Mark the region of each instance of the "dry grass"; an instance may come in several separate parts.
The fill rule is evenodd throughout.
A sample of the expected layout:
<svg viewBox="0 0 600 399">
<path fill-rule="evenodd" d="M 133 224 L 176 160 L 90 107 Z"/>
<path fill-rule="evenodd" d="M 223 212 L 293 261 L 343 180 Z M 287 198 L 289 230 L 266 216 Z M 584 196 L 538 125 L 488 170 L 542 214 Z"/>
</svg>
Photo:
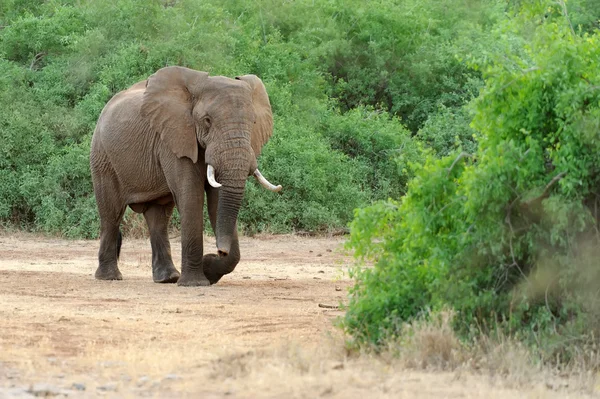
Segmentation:
<svg viewBox="0 0 600 399">
<path fill-rule="evenodd" d="M 501 348 L 495 350 L 495 358 L 485 358 L 490 362 L 498 360 L 505 364 L 514 361 L 526 363 L 515 364 L 515 369 L 501 375 L 463 363 L 453 363 L 452 370 L 448 369 L 452 363 L 448 361 L 439 362 L 450 352 L 455 352 L 454 359 L 462 358 L 466 360 L 473 354 L 447 341 L 442 345 L 432 344 L 431 338 L 442 331 L 435 332 L 436 326 L 423 326 L 414 335 L 424 334 L 401 348 L 396 348 L 393 357 L 390 352 L 382 354 L 367 352 L 356 354 L 345 352 L 342 338 L 329 336 L 315 347 L 291 343 L 263 350 L 227 352 L 211 363 L 211 371 L 207 378 L 222 381 L 227 392 L 235 397 L 275 397 L 298 398 L 321 397 L 341 398 L 354 397 L 385 398 L 515 398 L 569 398 L 592 397 L 599 392 L 597 387 L 582 385 L 580 380 L 543 372 L 538 367 L 526 373 L 520 364 L 527 364 L 527 358 L 520 357 L 522 353 L 507 352 L 506 357 L 500 358 Z"/>
<path fill-rule="evenodd" d="M 121 226 L 121 231 L 125 238 L 129 238 L 140 239 L 149 237 L 149 233 L 148 229 L 147 224 L 142 214 L 136 213 L 127 208 Z"/>
<path fill-rule="evenodd" d="M 452 321 L 455 315 L 450 309 L 434 313 L 430 313 L 427 317 L 404 325 L 398 337 L 390 339 L 387 348 L 379 354 L 379 359 L 401 369 L 452 372 L 458 374 L 480 374 L 492 379 L 503 387 L 523 390 L 538 386 L 546 387 L 550 391 L 562 389 L 566 395 L 583 396 L 600 394 L 600 374 L 594 364 L 590 363 L 590 356 L 598 353 L 582 352 L 580 357 L 574 360 L 570 365 L 559 368 L 543 363 L 540 355 L 535 353 L 520 342 L 499 332 L 492 336 L 482 335 L 476 343 L 466 345 L 458 339 L 452 328 Z"/>
<path fill-rule="evenodd" d="M 451 323 L 454 316 L 454 312 L 448 310 L 437 313 L 430 313 L 427 318 L 404 324 L 398 337 L 390 340 L 386 352 L 395 358 L 399 359 L 404 366 L 409 368 L 432 369 L 441 369 L 452 370 L 464 362 L 464 350 L 454 333 Z"/>
</svg>

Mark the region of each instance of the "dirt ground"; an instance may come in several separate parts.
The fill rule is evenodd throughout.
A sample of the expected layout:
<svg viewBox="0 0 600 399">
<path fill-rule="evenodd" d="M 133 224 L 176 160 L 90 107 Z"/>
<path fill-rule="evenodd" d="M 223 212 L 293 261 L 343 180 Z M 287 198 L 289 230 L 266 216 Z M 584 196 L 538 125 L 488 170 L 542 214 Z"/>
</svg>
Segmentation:
<svg viewBox="0 0 600 399">
<path fill-rule="evenodd" d="M 582 397 L 581 391 L 561 388 L 545 380 L 515 387 L 498 377 L 467 372 L 432 372 L 408 370 L 369 355 L 350 356 L 345 352 L 343 342 L 333 324 L 342 313 L 335 305 L 345 302 L 350 281 L 347 271 L 353 260 L 342 248 L 343 238 L 307 238 L 295 236 L 264 236 L 241 239 L 242 260 L 235 271 L 210 288 L 187 288 L 153 283 L 151 277 L 151 254 L 148 240 L 124 240 L 119 267 L 125 280 L 116 282 L 97 281 L 92 277 L 96 267 L 97 241 L 70 241 L 19 234 L 0 236 L 0 398 L 43 396 L 91 397 L 315 398 L 480 398 L 551 398 Z M 172 247 L 176 266 L 180 258 L 180 241 L 173 238 Z M 207 237 L 205 247 L 210 251 L 215 246 L 213 238 Z"/>
</svg>

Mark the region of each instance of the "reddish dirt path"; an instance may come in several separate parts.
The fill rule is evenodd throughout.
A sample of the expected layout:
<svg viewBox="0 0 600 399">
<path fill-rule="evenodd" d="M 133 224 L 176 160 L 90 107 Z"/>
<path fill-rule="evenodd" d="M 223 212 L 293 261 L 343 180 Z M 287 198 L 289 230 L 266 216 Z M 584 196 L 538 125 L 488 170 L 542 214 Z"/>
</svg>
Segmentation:
<svg viewBox="0 0 600 399">
<path fill-rule="evenodd" d="M 124 240 L 120 265 L 125 280 L 118 282 L 95 281 L 93 277 L 98 245 L 97 241 L 68 241 L 24 235 L 1 235 L 0 243 L 0 397 L 25 397 L 32 384 L 47 383 L 52 393 L 72 397 L 321 397 L 444 397 L 461 398 L 486 396 L 493 398 L 521 396 L 528 397 L 576 397 L 564 392 L 555 393 L 539 385 L 518 392 L 504 387 L 488 377 L 451 373 L 430 373 L 399 370 L 380 360 L 365 356 L 349 359 L 333 323 L 342 312 L 318 305 L 335 305 L 345 301 L 350 282 L 347 272 L 352 260 L 342 249 L 343 240 L 338 238 L 303 238 L 295 236 L 266 236 L 242 239 L 242 260 L 235 271 L 213 287 L 191 288 L 154 284 L 151 278 L 149 241 L 145 240 Z M 176 238 L 172 243 L 175 264 L 180 258 L 180 243 Z M 214 240 L 208 237 L 206 247 L 214 248 Z M 39 395 L 43 388 L 32 389 Z"/>
</svg>

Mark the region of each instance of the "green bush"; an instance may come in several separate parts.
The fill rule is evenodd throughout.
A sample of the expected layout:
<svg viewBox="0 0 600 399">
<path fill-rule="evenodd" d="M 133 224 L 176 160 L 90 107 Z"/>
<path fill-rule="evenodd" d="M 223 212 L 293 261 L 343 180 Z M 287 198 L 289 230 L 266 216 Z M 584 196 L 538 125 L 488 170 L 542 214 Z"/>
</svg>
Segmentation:
<svg viewBox="0 0 600 399">
<path fill-rule="evenodd" d="M 440 159 L 430 157 L 409 184 L 407 194 L 398 202 L 380 203 L 357 212 L 352 224 L 350 245 L 359 257 L 374 260 L 376 267 L 354 271 L 357 283 L 353 290 L 344 325 L 359 343 L 380 344 L 387 336 L 397 334 L 402 323 L 433 309 L 449 306 L 458 312 L 455 328 L 464 334 L 471 333 L 473 325 L 483 332 L 499 327 L 535 345 L 545 359 L 569 360 L 583 343 L 596 340 L 600 332 L 598 300 L 592 285 L 597 287 L 599 274 L 593 266 L 598 244 L 597 188 L 600 182 L 600 94 L 599 85 L 600 33 L 574 35 L 560 5 L 540 1 L 523 7 L 519 14 L 504 23 L 496 33 L 498 39 L 524 43 L 516 52 L 510 44 L 501 53 L 490 52 L 476 63 L 485 77 L 485 87 L 473 104 L 475 129 L 479 143 L 475 156 L 454 153 Z"/>
<path fill-rule="evenodd" d="M 273 107 L 276 130 L 272 141 L 264 150 L 259 163 L 268 177 L 286 187 L 281 195 L 262 193 L 254 183 L 249 183 L 245 207 L 240 216 L 240 224 L 247 232 L 344 229 L 351 219 L 354 208 L 365 206 L 373 200 L 401 195 L 411 174 L 408 162 L 421 159 L 421 147 L 412 140 L 399 119 L 374 107 L 352 110 L 346 115 L 338 110 L 340 104 L 328 97 L 333 89 L 328 67 L 340 34 L 350 20 L 337 17 L 341 9 L 346 15 L 353 15 L 355 4 L 328 3 L 316 4 L 307 0 L 282 4 L 269 0 L 252 3 L 245 2 L 184 0 L 176 2 L 136 0 L 120 0 L 113 2 L 75 2 L 54 0 L 46 2 L 11 0 L 0 9 L 0 78 L 3 90 L 0 94 L 0 134 L 2 139 L 0 169 L 0 220 L 27 228 L 74 237 L 95 237 L 98 223 L 92 194 L 87 156 L 90 138 L 101 110 L 113 95 L 166 65 L 180 65 L 229 76 L 248 73 L 258 74 L 267 85 Z M 381 35 L 388 35 L 392 29 L 381 25 Z M 318 15 L 321 22 L 309 17 Z"/>
<path fill-rule="evenodd" d="M 474 154 L 477 149 L 476 132 L 470 126 L 472 118 L 466 107 L 452 109 L 442 106 L 435 112 L 431 114 L 417 134 L 416 137 L 420 140 L 437 155 L 441 157 L 446 156 L 457 151 L 464 151 L 470 154 Z"/>
<path fill-rule="evenodd" d="M 465 162 L 457 162 L 449 172 L 454 160 L 451 156 L 439 160 L 429 157 L 423 167 L 415 166 L 416 174 L 409 184 L 407 193 L 400 202 L 392 201 L 378 203 L 356 211 L 351 227 L 350 245 L 359 259 L 377 261 L 375 268 L 356 269 L 351 274 L 358 281 L 351 292 L 351 299 L 345 319 L 345 326 L 359 343 L 381 344 L 393 331 L 399 321 L 409 320 L 420 315 L 436 305 L 445 303 L 441 289 L 464 289 L 448 283 L 449 270 L 460 258 L 460 254 L 467 244 L 464 233 L 468 228 L 463 209 L 465 199 L 457 193 L 457 178 L 462 172 Z"/>
<path fill-rule="evenodd" d="M 494 22 L 497 9 L 493 1 L 486 7 L 479 1 L 470 1 L 459 4 L 452 1 L 420 1 L 406 0 L 395 3 L 386 1 L 368 2 L 358 2 L 341 10 L 336 16 L 336 24 L 339 31 L 336 46 L 328 46 L 324 57 L 332 82 L 332 95 L 338 100 L 345 111 L 362 104 L 380 107 L 401 118 L 411 132 L 416 133 L 430 115 L 440 106 L 455 108 L 461 106 L 476 94 L 471 82 L 478 79 L 478 73 L 458 60 L 455 54 L 470 50 L 469 38 L 480 30 L 484 30 Z"/>
<path fill-rule="evenodd" d="M 319 128 L 329 140 L 333 148 L 342 152 L 355 161 L 355 172 L 357 176 L 361 176 L 359 183 L 360 188 L 366 193 L 370 193 L 370 200 L 378 200 L 392 198 L 397 198 L 404 194 L 407 183 L 411 176 L 410 163 L 421 162 L 423 152 L 418 142 L 412 139 L 410 133 L 401 124 L 397 118 L 391 118 L 387 112 L 379 111 L 369 108 L 360 107 L 344 113 L 334 112 L 326 114 L 322 120 Z"/>
<path fill-rule="evenodd" d="M 240 212 L 240 220 L 247 232 L 262 231 L 286 232 L 295 230 L 314 231 L 325 231 L 345 226 L 346 221 L 350 220 L 354 209 L 367 201 L 367 194 L 361 190 L 352 161 L 342 154 L 331 149 L 316 132 L 297 124 L 295 119 L 280 118 L 280 122 L 276 124 L 278 135 L 272 138 L 260 160 L 260 167 L 270 180 L 284 186 L 280 195 L 274 195 L 255 183 L 247 184 L 245 203 Z"/>
</svg>

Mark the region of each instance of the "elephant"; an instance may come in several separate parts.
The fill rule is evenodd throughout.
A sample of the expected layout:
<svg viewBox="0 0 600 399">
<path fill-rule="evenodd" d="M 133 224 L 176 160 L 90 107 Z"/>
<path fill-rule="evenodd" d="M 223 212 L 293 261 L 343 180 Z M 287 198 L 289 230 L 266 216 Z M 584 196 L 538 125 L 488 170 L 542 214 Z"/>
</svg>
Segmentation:
<svg viewBox="0 0 600 399">
<path fill-rule="evenodd" d="M 239 76 L 233 79 L 177 66 L 170 66 L 158 70 L 146 80 L 137 83 L 112 97 L 101 112 L 91 141 L 90 164 L 94 192 L 100 219 L 100 245 L 95 278 L 101 280 L 123 280 L 118 265 L 121 242 L 120 224 L 128 205 L 134 212 L 143 214 L 149 229 L 152 254 L 152 277 L 156 283 L 176 283 L 180 286 L 206 286 L 217 283 L 222 276 L 233 271 L 240 259 L 237 219 L 245 188 L 246 179 L 252 174 L 267 189 L 277 192 L 282 188 L 267 181 L 258 169 L 257 158 L 274 130 L 269 97 L 261 80 L 255 75 Z M 181 215 L 181 274 L 174 265 L 168 235 L 168 224 L 175 206 Z M 217 254 L 203 254 L 203 213 L 205 194 L 210 223 L 215 233 Z"/>
</svg>

